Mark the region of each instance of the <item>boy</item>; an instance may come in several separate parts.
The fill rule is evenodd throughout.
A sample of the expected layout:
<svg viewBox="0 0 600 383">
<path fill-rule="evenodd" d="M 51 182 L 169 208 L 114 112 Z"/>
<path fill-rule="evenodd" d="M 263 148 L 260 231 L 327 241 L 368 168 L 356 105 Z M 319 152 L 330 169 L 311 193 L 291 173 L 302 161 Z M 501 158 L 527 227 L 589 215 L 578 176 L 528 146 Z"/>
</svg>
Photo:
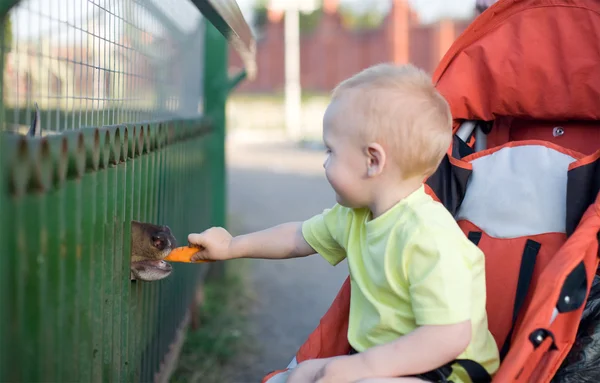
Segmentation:
<svg viewBox="0 0 600 383">
<path fill-rule="evenodd" d="M 348 340 L 354 351 L 350 355 L 301 363 L 289 373 L 288 383 L 317 382 L 379 382 L 444 381 L 441 374 L 456 383 L 469 381 L 462 370 L 453 366 L 452 374 L 442 367 L 455 359 L 470 359 L 481 364 L 491 375 L 498 369 L 499 361 L 497 346 L 487 326 L 484 256 L 465 236 L 449 212 L 425 193 L 423 182 L 436 170 L 451 142 L 451 114 L 445 99 L 438 93 L 425 73 L 410 65 L 380 64 L 367 69 L 341 83 L 334 91 L 323 120 L 323 138 L 328 151 L 324 166 L 327 179 L 336 193 L 337 205 L 303 222 L 286 223 L 266 230 L 233 238 L 224 228 L 212 228 L 200 234 L 189 234 L 189 243 L 202 248 L 194 259 L 224 260 L 243 257 L 278 259 L 307 256 L 318 252 L 334 266 L 347 257 L 351 279 L 351 295 Z"/>
</svg>

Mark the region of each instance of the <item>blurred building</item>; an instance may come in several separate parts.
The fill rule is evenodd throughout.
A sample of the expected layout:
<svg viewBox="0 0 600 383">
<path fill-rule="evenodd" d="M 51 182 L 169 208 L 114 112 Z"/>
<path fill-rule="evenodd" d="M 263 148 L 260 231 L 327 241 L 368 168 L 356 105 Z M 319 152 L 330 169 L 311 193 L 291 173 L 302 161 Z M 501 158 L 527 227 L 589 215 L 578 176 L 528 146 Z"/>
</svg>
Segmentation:
<svg viewBox="0 0 600 383">
<path fill-rule="evenodd" d="M 431 73 L 439 61 L 455 39 L 469 24 L 471 20 L 461 21 L 446 20 L 433 24 L 423 25 L 405 0 L 393 0 L 391 9 L 376 29 L 356 30 L 344 26 L 340 12 L 338 0 L 323 0 L 323 12 L 315 28 L 301 35 L 301 84 L 304 91 L 328 92 L 339 82 L 364 68 L 380 62 L 412 63 Z M 258 76 L 253 82 L 244 82 L 236 91 L 248 93 L 281 91 L 284 86 L 284 17 L 283 13 L 268 9 L 267 19 L 258 42 L 257 51 Z M 232 51 L 230 55 L 230 68 L 232 73 L 243 66 L 237 54 Z"/>
</svg>

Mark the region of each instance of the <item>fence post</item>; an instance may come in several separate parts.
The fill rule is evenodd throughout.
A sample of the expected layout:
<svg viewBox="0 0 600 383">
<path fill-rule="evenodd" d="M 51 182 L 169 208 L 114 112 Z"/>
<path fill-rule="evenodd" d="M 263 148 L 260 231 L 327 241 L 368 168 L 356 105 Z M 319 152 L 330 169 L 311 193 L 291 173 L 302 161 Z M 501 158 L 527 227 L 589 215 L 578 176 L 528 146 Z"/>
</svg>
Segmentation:
<svg viewBox="0 0 600 383">
<path fill-rule="evenodd" d="M 211 226 L 226 226 L 226 208 L 227 190 L 226 183 L 227 175 L 226 171 L 225 132 L 226 121 L 225 112 L 228 91 L 227 54 L 227 42 L 225 38 L 211 22 L 205 22 L 204 75 L 204 113 L 211 119 L 213 131 L 213 138 L 209 149 L 211 166 L 211 191 L 213 195 L 212 201 Z M 224 265 L 219 262 L 211 266 L 210 275 L 217 278 L 224 276 Z"/>
<path fill-rule="evenodd" d="M 0 254 L 0 259 L 2 263 L 0 266 L 0 381 L 4 381 L 9 379 L 8 368 L 8 348 L 11 343 L 8 337 L 9 331 L 2 329 L 7 329 L 10 323 L 8 315 L 11 311 L 9 305 L 10 293 L 8 280 L 9 276 L 9 272 L 12 268 L 10 261 L 15 254 Z M 3 135 L 0 133 L 0 243 L 6 244 L 8 239 L 6 232 L 9 227 L 8 205 L 6 200 L 8 193 L 8 184 L 5 177 L 6 163 L 4 162 Z M 5 64 L 5 54 L 10 47 L 6 46 L 7 39 L 5 35 L 6 30 L 5 24 L 8 19 L 8 12 L 17 2 L 17 0 L 0 0 L 0 29 L 0 76 L 3 77 Z M 4 86 L 0 86 L 0 126 L 4 126 L 5 121 L 4 106 Z M 5 84 L 1 80 L 0 85 Z"/>
<path fill-rule="evenodd" d="M 8 348 L 8 341 L 6 338 L 7 331 L 2 331 L 2 329 L 6 329 L 8 325 L 7 315 L 9 310 L 7 296 L 9 294 L 7 286 L 8 284 L 7 280 L 8 266 L 4 260 L 0 266 L 0 381 L 3 381 L 9 377 L 5 375 L 7 370 L 6 351 Z M 4 172 L 5 164 L 2 157 L 3 137 L 0 133 L 0 243 L 6 244 L 5 231 L 7 228 L 4 222 L 8 220 L 6 209 L 7 211 L 7 206 L 5 200 L 7 185 L 5 182 Z M 0 259 L 6 259 L 6 254 L 0 254 Z M 3 113 L 0 122 L 4 120 Z M 2 94 L 0 90 L 0 95 Z"/>
<path fill-rule="evenodd" d="M 13 6 L 17 4 L 20 0 L 0 0 L 0 14 L 3 17 L 8 14 L 8 13 Z"/>
</svg>

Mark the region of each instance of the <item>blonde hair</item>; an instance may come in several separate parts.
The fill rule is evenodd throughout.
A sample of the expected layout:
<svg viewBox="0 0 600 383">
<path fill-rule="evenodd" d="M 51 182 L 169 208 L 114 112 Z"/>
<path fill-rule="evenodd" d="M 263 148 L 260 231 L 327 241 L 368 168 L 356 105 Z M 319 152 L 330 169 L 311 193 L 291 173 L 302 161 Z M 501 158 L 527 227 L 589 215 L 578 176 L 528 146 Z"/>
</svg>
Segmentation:
<svg viewBox="0 0 600 383">
<path fill-rule="evenodd" d="M 358 113 L 362 116 L 361 140 L 376 141 L 384 147 L 389 157 L 398 164 L 405 179 L 417 176 L 429 177 L 437 168 L 451 143 L 452 135 L 452 118 L 449 106 L 443 96 L 435 89 L 429 76 L 423 71 L 412 65 L 397 65 L 385 63 L 369 67 L 339 84 L 332 92 L 332 102 L 340 98 L 351 97 L 351 113 Z"/>
</svg>

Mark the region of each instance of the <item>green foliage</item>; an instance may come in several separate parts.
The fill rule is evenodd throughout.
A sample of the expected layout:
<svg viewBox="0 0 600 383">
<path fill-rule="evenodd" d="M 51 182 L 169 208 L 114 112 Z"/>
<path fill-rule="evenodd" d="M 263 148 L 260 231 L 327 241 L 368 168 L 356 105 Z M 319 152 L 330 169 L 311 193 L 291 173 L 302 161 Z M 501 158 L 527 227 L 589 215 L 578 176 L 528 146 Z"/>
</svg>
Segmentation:
<svg viewBox="0 0 600 383">
<path fill-rule="evenodd" d="M 7 14 L 5 19 L 3 21 L 4 31 L 4 35 L 3 40 L 5 53 L 11 50 L 13 38 L 12 29 L 12 22 L 10 18 L 10 15 Z"/>
<path fill-rule="evenodd" d="M 254 347 L 255 342 L 248 332 L 248 312 L 254 301 L 252 294 L 249 290 L 243 275 L 248 271 L 245 260 L 228 261 L 224 279 L 218 280 L 207 280 L 204 285 L 205 303 L 199 310 L 199 329 L 195 331 L 189 330 L 178 361 L 178 365 L 170 380 L 171 383 L 218 383 L 232 381 L 231 363 L 245 353 L 251 354 L 255 352 Z"/>
<path fill-rule="evenodd" d="M 385 14 L 377 10 L 371 10 L 364 12 L 358 13 L 347 7 L 340 7 L 340 13 L 343 25 L 348 29 L 359 30 L 367 30 L 379 28 L 385 18 Z"/>
<path fill-rule="evenodd" d="M 312 12 L 306 13 L 301 12 L 299 18 L 299 23 L 300 33 L 305 34 L 314 31 L 319 24 L 323 13 L 323 8 L 321 7 Z M 268 12 L 268 0 L 257 0 L 253 8 L 254 16 L 254 27 L 261 32 L 268 22 L 267 14 Z"/>
<path fill-rule="evenodd" d="M 371 30 L 379 28 L 386 17 L 386 13 L 375 8 L 360 12 L 355 10 L 348 6 L 340 6 L 339 12 L 343 26 L 348 29 L 355 30 Z M 300 13 L 300 33 L 305 34 L 310 33 L 316 29 L 320 23 L 324 13 L 322 5 L 318 9 L 309 13 Z M 254 6 L 254 26 L 258 31 L 262 31 L 268 22 L 267 13 L 268 15 L 268 0 L 257 0 Z"/>
<path fill-rule="evenodd" d="M 307 13 L 300 13 L 299 22 L 300 33 L 304 34 L 309 33 L 315 30 L 318 26 L 321 20 L 323 13 L 323 9 L 324 8 L 320 7 L 313 12 Z"/>
<path fill-rule="evenodd" d="M 267 16 L 267 0 L 257 0 L 253 8 L 254 20 L 253 24 L 256 29 L 260 31 L 264 28 L 268 21 Z"/>
</svg>

